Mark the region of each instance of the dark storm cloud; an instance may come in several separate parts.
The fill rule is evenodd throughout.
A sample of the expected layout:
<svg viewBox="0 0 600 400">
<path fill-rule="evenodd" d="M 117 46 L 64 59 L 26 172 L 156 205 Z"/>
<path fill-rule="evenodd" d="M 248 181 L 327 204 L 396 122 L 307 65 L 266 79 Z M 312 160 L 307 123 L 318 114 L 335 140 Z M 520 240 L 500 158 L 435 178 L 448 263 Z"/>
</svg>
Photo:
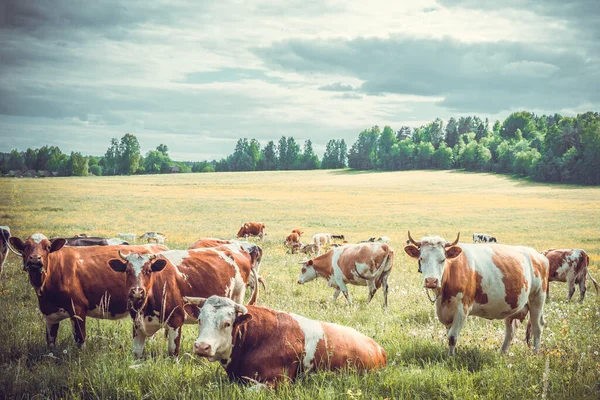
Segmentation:
<svg viewBox="0 0 600 400">
<path fill-rule="evenodd" d="M 351 76 L 365 81 L 359 90 L 367 94 L 393 93 L 445 97 L 441 105 L 453 111 L 494 113 L 517 107 L 532 109 L 546 108 L 555 110 L 567 106 L 575 106 L 587 102 L 596 102 L 600 100 L 600 93 L 597 83 L 600 77 L 600 72 L 595 63 L 577 49 L 563 50 L 544 47 L 537 44 L 528 44 L 504 42 L 467 44 L 448 38 L 440 39 L 415 39 L 403 37 L 391 37 L 387 39 L 371 38 L 359 38 L 352 40 L 291 40 L 278 42 L 269 47 L 255 49 L 256 53 L 269 67 L 306 73 L 315 72 Z"/>
<path fill-rule="evenodd" d="M 355 90 L 353 86 L 349 85 L 345 85 L 340 82 L 336 82 L 331 84 L 325 85 L 318 88 L 318 90 L 327 91 L 348 92 L 353 91 Z"/>
</svg>

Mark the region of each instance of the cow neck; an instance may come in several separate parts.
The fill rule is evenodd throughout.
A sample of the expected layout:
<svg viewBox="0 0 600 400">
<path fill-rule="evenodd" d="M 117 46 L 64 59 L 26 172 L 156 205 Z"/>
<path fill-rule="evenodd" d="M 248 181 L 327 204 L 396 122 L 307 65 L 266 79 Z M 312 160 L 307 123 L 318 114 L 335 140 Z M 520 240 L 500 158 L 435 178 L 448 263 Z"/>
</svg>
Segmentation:
<svg viewBox="0 0 600 400">
<path fill-rule="evenodd" d="M 29 279 L 31 284 L 34 288 L 38 297 L 41 297 L 48 281 L 48 279 L 51 279 L 50 275 L 53 268 L 50 266 L 54 264 L 50 260 L 52 256 L 51 254 L 48 254 L 47 262 L 45 267 L 37 270 L 32 270 L 30 267 L 28 271 Z M 40 282 L 40 286 L 37 286 L 36 281 Z M 39 272 L 32 272 L 37 271 Z"/>
<path fill-rule="evenodd" d="M 317 257 L 313 259 L 313 267 L 318 276 L 320 276 L 328 280 L 334 273 L 332 262 L 332 258 L 333 252 L 328 252 L 324 254 Z"/>
<path fill-rule="evenodd" d="M 468 263 L 464 250 L 460 255 L 453 259 L 447 259 L 445 264 L 444 269 L 442 276 L 441 286 L 440 293 L 444 292 L 445 290 L 449 290 L 448 284 L 453 275 L 453 269 L 458 265 L 462 263 Z"/>
<path fill-rule="evenodd" d="M 236 376 L 236 370 L 238 369 L 237 360 L 242 360 L 245 348 L 246 337 L 248 332 L 248 325 L 254 322 L 249 320 L 247 323 L 240 326 L 234 322 L 234 326 L 232 330 L 232 344 L 233 348 L 231 353 L 229 363 L 225 365 L 221 360 L 221 364 L 225 369 L 229 376 Z"/>
</svg>

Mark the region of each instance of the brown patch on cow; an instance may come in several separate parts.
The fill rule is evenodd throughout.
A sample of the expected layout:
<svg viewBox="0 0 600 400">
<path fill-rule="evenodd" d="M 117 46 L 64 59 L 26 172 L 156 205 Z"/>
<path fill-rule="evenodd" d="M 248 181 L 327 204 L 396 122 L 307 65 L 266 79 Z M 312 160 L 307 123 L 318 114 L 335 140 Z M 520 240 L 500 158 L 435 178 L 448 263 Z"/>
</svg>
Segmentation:
<svg viewBox="0 0 600 400">
<path fill-rule="evenodd" d="M 231 240 L 223 239 L 209 238 L 205 238 L 197 241 L 195 243 L 188 247 L 188 250 L 192 249 L 205 248 L 210 248 L 217 247 L 224 244 L 230 244 L 234 242 Z"/>
<path fill-rule="evenodd" d="M 495 246 L 491 246 L 492 252 L 492 262 L 503 274 L 502 280 L 504 285 L 506 294 L 505 299 L 506 303 L 513 309 L 519 308 L 519 297 L 523 288 L 527 288 L 528 285 L 523 274 L 522 260 L 525 255 L 521 252 L 517 250 L 505 247 L 500 252 Z M 534 272 L 535 270 L 535 262 L 534 264 Z"/>
<path fill-rule="evenodd" d="M 286 242 L 289 244 L 299 243 L 300 237 L 301 236 L 297 233 L 293 232 L 286 236 Z"/>
<path fill-rule="evenodd" d="M 475 296 L 474 298 L 477 303 L 481 304 L 485 304 L 488 302 L 488 298 L 487 294 L 483 292 L 483 290 L 481 286 L 482 278 L 480 274 L 476 271 L 475 270 L 476 285 Z"/>
<path fill-rule="evenodd" d="M 446 261 L 441 283 L 442 291 L 441 295 L 443 302 L 448 302 L 452 297 L 456 297 L 460 293 L 462 293 L 462 304 L 469 307 L 475 302 L 478 283 L 480 288 L 481 276 L 478 281 L 475 276 L 476 272 L 470 268 L 466 256 L 464 252 L 453 258 L 447 258 Z M 487 295 L 486 300 L 487 303 Z"/>
<path fill-rule="evenodd" d="M 295 228 L 290 232 L 298 234 L 299 238 L 304 232 L 299 228 Z"/>
<path fill-rule="evenodd" d="M 333 264 L 332 266 L 333 249 L 327 252 L 308 261 L 311 262 L 312 260 L 312 264 L 307 264 L 313 266 L 317 275 L 322 277 L 328 280 L 333 274 Z"/>
<path fill-rule="evenodd" d="M 549 267 L 546 263 L 546 257 L 540 254 L 535 252 L 530 252 L 531 259 L 535 276 L 541 279 L 542 283 L 542 290 L 546 293 L 549 286 Z"/>
</svg>

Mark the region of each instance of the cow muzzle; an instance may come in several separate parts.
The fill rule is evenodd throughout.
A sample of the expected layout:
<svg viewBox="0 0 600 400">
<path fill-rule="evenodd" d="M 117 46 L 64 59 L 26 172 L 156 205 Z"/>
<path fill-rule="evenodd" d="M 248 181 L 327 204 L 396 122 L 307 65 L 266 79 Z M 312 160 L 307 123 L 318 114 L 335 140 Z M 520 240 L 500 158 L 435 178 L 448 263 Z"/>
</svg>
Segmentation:
<svg viewBox="0 0 600 400">
<path fill-rule="evenodd" d="M 212 346 L 209 344 L 205 342 L 195 342 L 193 348 L 195 354 L 200 356 L 209 357 L 214 356 L 214 354 L 212 354 Z"/>
<path fill-rule="evenodd" d="M 424 286 L 428 289 L 437 289 L 439 286 L 439 280 L 436 278 L 425 278 Z"/>
<path fill-rule="evenodd" d="M 131 289 L 129 294 L 129 298 L 133 300 L 137 300 L 144 299 L 145 297 L 145 292 L 144 288 L 137 287 Z"/>
</svg>

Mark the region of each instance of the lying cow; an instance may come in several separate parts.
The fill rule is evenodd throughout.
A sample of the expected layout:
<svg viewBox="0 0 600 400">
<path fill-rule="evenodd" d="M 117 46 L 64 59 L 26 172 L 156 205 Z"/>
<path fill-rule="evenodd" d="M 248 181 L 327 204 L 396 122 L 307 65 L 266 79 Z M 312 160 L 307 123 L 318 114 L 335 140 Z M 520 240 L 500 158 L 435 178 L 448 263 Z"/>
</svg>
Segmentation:
<svg viewBox="0 0 600 400">
<path fill-rule="evenodd" d="M 586 278 L 589 276 L 595 287 L 597 295 L 599 291 L 599 285 L 591 275 L 588 268 L 589 262 L 589 257 L 583 249 L 549 249 L 540 253 L 548 257 L 550 268 L 549 281 L 567 282 L 569 290 L 567 296 L 567 301 L 570 301 L 575 291 L 575 285 L 579 284 L 580 296 L 579 302 L 583 302 L 586 291 Z M 547 295 L 547 300 L 549 297 L 549 286 L 548 284 Z"/>
<path fill-rule="evenodd" d="M 134 243 L 136 238 L 136 234 L 132 233 L 117 233 L 117 238 L 121 239 L 128 242 L 132 244 Z"/>
<path fill-rule="evenodd" d="M 205 238 L 197 241 L 195 243 L 188 247 L 188 250 L 203 248 L 211 248 L 223 245 L 230 245 L 229 248 L 231 251 L 238 252 L 242 250 L 250 254 L 252 258 L 252 267 L 255 269 L 258 280 L 266 291 L 266 283 L 262 276 L 259 275 L 259 272 L 261 264 L 263 251 L 259 245 L 245 241 L 240 241 L 227 239 L 209 238 Z M 250 289 L 254 290 L 255 281 L 253 273 L 251 274 L 249 284 Z"/>
<path fill-rule="evenodd" d="M 497 243 L 497 239 L 489 234 L 475 233 L 473 235 L 473 243 Z"/>
<path fill-rule="evenodd" d="M 300 252 L 306 254 L 311 254 L 315 255 L 318 253 L 318 249 L 317 245 L 313 244 L 305 244 L 307 245 L 303 245 L 300 249 Z"/>
<path fill-rule="evenodd" d="M 548 259 L 533 249 L 525 246 L 458 244 L 459 234 L 452 244 L 438 236 L 423 237 L 418 243 L 407 233 L 412 244 L 405 247 L 405 253 L 418 260 L 423 276 L 423 286 L 436 292 L 436 311 L 438 318 L 448 329 L 449 354 L 454 355 L 458 337 L 468 315 L 473 315 L 491 319 L 505 319 L 505 338 L 501 350 L 504 354 L 508 349 L 514 336 L 515 320 L 523 320 L 529 312 L 530 317 L 527 329 L 526 341 L 529 342 L 531 328 L 534 336 L 533 349 L 537 352 L 541 340 L 542 326 L 544 325 L 543 310 L 548 282 Z"/>
<path fill-rule="evenodd" d="M 289 249 L 290 249 L 292 254 L 293 254 L 302 247 L 302 243 L 300 241 L 300 236 L 297 232 L 292 232 L 287 236 L 285 242 L 284 240 L 284 245 Z"/>
<path fill-rule="evenodd" d="M 128 289 L 129 300 L 131 304 L 130 313 L 134 323 L 133 342 L 133 357 L 140 358 L 143 354 L 146 338 L 151 336 L 163 326 L 167 331 L 169 355 L 176 357 L 179 353 L 182 325 L 186 323 L 196 323 L 195 319 L 190 319 L 183 307 L 182 296 L 210 296 L 216 294 L 228 297 L 239 303 L 243 302 L 247 284 L 251 273 L 256 273 L 251 264 L 253 258 L 247 253 L 233 253 L 225 245 L 217 248 L 203 248 L 192 250 L 174 250 L 162 252 L 158 254 L 119 253 L 119 259 L 112 259 L 107 262 L 114 271 L 125 273 L 125 285 Z M 255 304 L 258 293 L 258 285 L 256 285 L 249 304 Z"/>
<path fill-rule="evenodd" d="M 261 222 L 245 222 L 241 227 L 238 232 L 236 236 L 238 238 L 244 238 L 244 240 L 248 240 L 248 237 L 251 236 L 259 237 L 263 242 L 266 235 L 265 228 L 265 224 Z"/>
<path fill-rule="evenodd" d="M 298 280 L 298 284 L 303 284 L 319 277 L 326 279 L 331 287 L 336 288 L 333 297 L 334 303 L 341 291 L 350 305 L 352 304 L 346 284 L 368 286 L 369 292 L 367 303 L 372 299 L 379 287 L 383 286 L 384 298 L 384 307 L 387 307 L 388 285 L 387 281 L 394 262 L 394 251 L 387 244 L 373 243 L 366 244 L 351 244 L 331 249 L 326 253 L 315 258 L 301 261 L 302 267 Z"/>
<path fill-rule="evenodd" d="M 71 318 L 75 342 L 81 347 L 85 342 L 86 336 L 86 317 L 105 319 L 120 319 L 128 314 L 127 288 L 121 275 L 107 268 L 108 260 L 118 256 L 119 249 L 147 254 L 167 250 L 165 246 L 155 245 L 136 246 L 70 247 L 65 246 L 66 239 L 59 238 L 51 242 L 43 234 L 36 233 L 25 241 L 13 236 L 9 239 L 10 245 L 22 255 L 23 269 L 28 272 L 29 281 L 37 293 L 39 309 L 46 319 L 46 338 L 48 346 L 54 347 L 60 320 Z"/>
<path fill-rule="evenodd" d="M 167 239 L 167 237 L 164 233 L 160 232 L 149 231 L 144 234 L 139 238 L 143 240 L 145 239 L 149 243 L 153 243 L 164 244 Z"/>
<path fill-rule="evenodd" d="M 212 296 L 207 299 L 185 297 L 187 311 L 197 316 L 199 323 L 199 333 L 194 345 L 194 353 L 211 361 L 219 361 L 232 381 L 245 382 L 257 382 L 275 386 L 283 380 L 294 380 L 299 374 L 317 370 L 340 370 L 351 368 L 363 371 L 386 367 L 386 352 L 374 340 L 349 327 L 310 319 L 291 313 L 273 310 L 265 307 L 244 306 L 224 297 Z"/>
</svg>

